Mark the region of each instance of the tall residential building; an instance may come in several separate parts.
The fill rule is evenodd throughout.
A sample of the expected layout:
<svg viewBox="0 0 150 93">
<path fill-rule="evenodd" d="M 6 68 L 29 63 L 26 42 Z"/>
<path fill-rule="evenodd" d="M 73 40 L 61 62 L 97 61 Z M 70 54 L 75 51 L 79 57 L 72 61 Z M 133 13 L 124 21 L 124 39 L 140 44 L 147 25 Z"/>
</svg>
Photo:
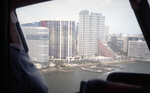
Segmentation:
<svg viewBox="0 0 150 93">
<path fill-rule="evenodd" d="M 35 62 L 33 63 L 38 63 L 42 65 L 42 66 L 46 66 L 48 65 L 49 57 L 49 51 L 48 53 L 49 47 L 48 48 L 49 44 L 49 37 L 48 28 L 42 27 L 34 27 L 22 26 L 22 29 L 27 43 L 29 48 L 29 54 L 31 61 Z"/>
<path fill-rule="evenodd" d="M 49 42 L 49 56 L 52 58 L 62 59 L 66 59 L 67 57 L 71 57 L 75 56 L 76 52 L 75 54 L 76 49 L 75 46 L 76 41 L 75 36 L 75 21 L 67 20 L 53 19 L 49 19 L 51 20 L 42 20 L 41 22 L 41 26 L 48 27 L 49 29 L 49 37 L 50 35 Z"/>
<path fill-rule="evenodd" d="M 128 56 L 129 58 L 140 59 L 150 59 L 150 52 L 146 43 L 146 41 L 139 40 L 137 41 L 129 41 L 128 48 Z"/>
<path fill-rule="evenodd" d="M 105 18 L 102 14 L 98 13 L 93 13 L 89 14 L 89 11 L 85 10 L 81 11 L 80 10 L 79 17 L 79 25 L 78 40 L 78 55 L 82 56 L 85 55 L 93 55 L 98 54 L 98 46 L 99 48 L 98 44 L 99 46 L 98 42 L 100 40 L 102 42 L 104 42 L 104 32 L 105 22 Z"/>
</svg>

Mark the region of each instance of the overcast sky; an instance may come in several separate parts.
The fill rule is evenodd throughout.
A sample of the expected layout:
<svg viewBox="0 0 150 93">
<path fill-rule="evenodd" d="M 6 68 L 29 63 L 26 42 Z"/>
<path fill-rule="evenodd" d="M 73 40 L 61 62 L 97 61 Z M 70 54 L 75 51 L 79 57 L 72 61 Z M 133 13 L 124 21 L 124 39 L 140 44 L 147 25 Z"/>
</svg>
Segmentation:
<svg viewBox="0 0 150 93">
<path fill-rule="evenodd" d="M 104 17 L 105 15 L 105 25 L 109 26 L 109 33 L 118 33 L 133 34 L 137 34 L 141 33 L 141 31 L 138 24 L 132 9 L 131 8 L 129 1 L 130 0 L 52 0 L 54 1 L 50 1 L 25 7 L 24 7 L 17 9 L 17 12 L 20 23 L 24 23 L 35 22 L 45 19 L 51 19 L 56 18 L 69 19 L 76 20 L 74 21 L 79 22 L 79 12 L 86 9 L 87 10 L 90 12 L 99 13 L 101 13 Z"/>
</svg>

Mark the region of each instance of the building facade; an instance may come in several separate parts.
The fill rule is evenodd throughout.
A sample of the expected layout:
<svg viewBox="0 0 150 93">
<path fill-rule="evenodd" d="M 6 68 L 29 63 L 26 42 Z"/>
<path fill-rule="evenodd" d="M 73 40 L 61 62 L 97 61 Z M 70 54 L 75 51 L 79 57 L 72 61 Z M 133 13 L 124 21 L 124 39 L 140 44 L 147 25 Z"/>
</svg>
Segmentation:
<svg viewBox="0 0 150 93">
<path fill-rule="evenodd" d="M 76 42 L 75 35 L 75 21 L 67 20 L 53 19 L 49 19 L 51 20 L 42 20 L 41 22 L 41 26 L 46 27 L 50 28 L 49 29 L 49 54 L 50 58 L 62 59 L 66 59 L 67 57 L 71 57 L 75 56 L 76 52 L 75 54 L 76 49 L 75 46 Z"/>
<path fill-rule="evenodd" d="M 105 21 L 105 17 L 99 13 L 93 13 L 89 14 L 89 11 L 85 10 L 84 10 L 80 12 L 79 15 L 79 25 L 78 40 L 78 55 L 82 56 L 87 55 L 93 55 L 98 54 L 98 42 L 100 39 L 103 43 L 104 39 L 104 33 Z"/>
<path fill-rule="evenodd" d="M 105 26 L 104 31 L 104 42 L 107 43 L 108 42 L 109 32 L 109 26 Z"/>
<path fill-rule="evenodd" d="M 142 36 L 123 36 L 123 50 L 124 52 L 128 52 L 128 42 L 131 41 L 136 41 L 140 40 L 145 41 L 144 37 Z"/>
<path fill-rule="evenodd" d="M 111 37 L 111 42 L 113 45 L 117 44 L 117 37 L 118 36 L 114 35 L 112 36 Z"/>
<path fill-rule="evenodd" d="M 47 66 L 49 59 L 49 46 L 48 48 L 49 44 L 49 37 L 48 28 L 42 27 L 34 27 L 22 26 L 22 29 L 27 43 L 29 48 L 29 54 L 31 61 L 35 62 L 33 63 L 38 63 L 43 66 Z"/>
<path fill-rule="evenodd" d="M 140 59 L 150 59 L 150 52 L 146 43 L 146 41 L 139 40 L 137 41 L 129 41 L 128 50 L 128 58 L 133 58 L 137 60 Z"/>
</svg>

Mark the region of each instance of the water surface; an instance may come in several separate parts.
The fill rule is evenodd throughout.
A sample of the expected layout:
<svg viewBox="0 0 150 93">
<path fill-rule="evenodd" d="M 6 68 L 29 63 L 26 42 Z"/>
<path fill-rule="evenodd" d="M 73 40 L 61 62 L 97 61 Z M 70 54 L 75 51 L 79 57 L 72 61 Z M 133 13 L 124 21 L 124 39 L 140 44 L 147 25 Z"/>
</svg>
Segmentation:
<svg viewBox="0 0 150 93">
<path fill-rule="evenodd" d="M 100 79 L 105 80 L 108 74 L 112 72 L 128 72 L 145 73 L 149 73 L 150 75 L 150 63 L 144 62 L 129 62 L 125 63 L 118 63 L 114 65 L 125 67 L 123 68 L 125 69 L 117 69 L 113 71 L 109 72 L 105 71 L 102 73 L 89 72 L 81 70 L 82 69 L 77 69 L 73 72 L 52 72 L 43 74 L 46 81 L 48 85 L 49 89 L 49 93 L 69 93 L 78 92 L 80 87 L 80 83 L 82 80 L 89 79 L 95 79 L 99 78 Z"/>
</svg>

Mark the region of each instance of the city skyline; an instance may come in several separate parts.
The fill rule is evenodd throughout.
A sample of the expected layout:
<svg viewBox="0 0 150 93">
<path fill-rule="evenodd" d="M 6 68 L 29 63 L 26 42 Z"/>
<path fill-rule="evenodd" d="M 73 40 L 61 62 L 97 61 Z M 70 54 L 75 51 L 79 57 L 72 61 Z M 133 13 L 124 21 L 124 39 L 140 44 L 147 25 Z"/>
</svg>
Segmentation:
<svg viewBox="0 0 150 93">
<path fill-rule="evenodd" d="M 47 57 L 48 59 L 48 55 L 49 53 L 49 58 L 52 59 L 67 59 L 74 58 L 77 56 L 84 57 L 88 56 L 90 57 L 95 56 L 104 58 L 108 58 L 108 60 L 114 60 L 117 58 L 119 59 L 124 56 L 129 57 L 132 52 L 133 48 L 129 50 L 131 41 L 132 42 L 137 42 L 137 40 L 141 40 L 144 46 L 143 48 L 147 46 L 143 36 L 141 35 L 133 36 L 129 36 L 121 34 L 118 36 L 113 35 L 110 40 L 104 39 L 104 35 L 106 30 L 105 27 L 105 16 L 104 16 L 99 13 L 95 13 L 89 14 L 89 11 L 85 10 L 79 13 L 80 17 L 80 25 L 75 29 L 75 21 L 67 20 L 43 20 L 39 22 L 34 22 L 34 24 L 30 23 L 26 24 L 22 24 L 23 30 L 26 39 L 27 39 L 27 43 L 28 43 L 31 50 L 29 53 L 32 59 L 35 60 L 36 56 L 38 56 L 37 54 L 43 55 L 46 57 L 45 58 L 39 59 L 41 57 L 37 57 L 36 61 L 37 59 L 37 61 L 45 59 Z M 49 50 L 47 50 L 44 45 L 46 39 L 49 43 Z M 43 34 L 46 32 L 39 32 L 39 30 L 42 31 L 42 29 L 47 29 L 47 36 Z M 41 48 L 36 51 L 37 47 L 43 47 Z M 119 47 L 121 44 L 121 48 L 113 48 L 115 47 Z M 137 51 L 137 53 L 135 54 L 142 53 Z M 119 50 L 120 54 L 117 53 Z M 147 55 L 149 56 L 148 52 L 146 54 Z M 43 52 L 40 49 L 44 50 Z M 78 40 L 78 44 L 76 43 Z M 140 50 L 142 51 L 142 47 Z M 46 53 L 48 54 L 44 54 L 42 53 Z M 39 40 L 44 40 L 44 42 L 43 41 Z M 123 54 L 124 55 L 119 55 L 121 54 Z M 47 52 L 44 52 L 46 50 Z M 144 55 L 146 55 L 145 54 L 141 54 Z M 34 46 L 31 45 L 33 44 Z M 120 44 L 119 46 L 117 45 Z M 143 50 L 146 51 L 148 50 Z M 37 51 L 39 52 L 38 54 Z M 78 31 L 78 35 L 77 34 Z"/>
<path fill-rule="evenodd" d="M 110 33 L 116 33 L 135 34 L 140 34 L 141 32 L 141 31 L 135 17 L 128 0 L 122 0 L 124 1 L 116 0 L 91 0 L 93 1 L 87 0 L 79 0 L 81 1 L 75 0 L 58 0 L 54 1 L 51 1 L 43 3 L 17 9 L 17 12 L 19 20 L 21 24 L 24 23 L 39 21 L 45 19 L 61 18 L 62 19 L 71 19 L 76 21 L 77 24 L 79 21 L 79 12 L 86 9 L 87 10 L 98 13 L 102 13 L 106 18 L 106 25 L 108 25 L 110 30 Z"/>
<path fill-rule="evenodd" d="M 59 18 L 52 18 L 44 19 L 40 19 L 40 21 L 36 21 L 33 23 L 29 23 L 23 24 L 21 25 L 28 26 L 36 26 L 47 27 L 49 30 L 49 36 L 50 34 L 49 41 L 49 54 L 50 58 L 67 59 L 69 60 L 69 58 L 77 56 L 83 57 L 88 56 L 99 56 L 108 57 L 114 60 L 114 59 L 119 58 L 125 56 L 127 57 L 128 55 L 128 44 L 129 40 L 133 40 L 137 38 L 139 39 L 139 37 L 126 34 L 123 34 L 123 32 L 119 32 L 120 39 L 116 39 L 118 38 L 114 33 L 111 37 L 112 40 L 108 40 L 109 35 L 107 35 L 111 32 L 111 28 L 109 24 L 108 26 L 106 23 L 107 18 L 104 14 L 100 12 L 96 12 L 92 11 L 85 9 L 87 10 L 83 10 L 79 11 L 78 16 L 79 14 L 79 22 L 73 21 L 73 19 L 65 18 L 62 19 L 58 17 Z M 117 27 L 121 30 L 124 28 Z M 143 38 L 145 38 L 141 35 L 140 37 Z M 136 33 L 137 36 L 140 33 Z M 119 56 L 117 53 L 115 52 L 119 52 Z M 120 46 L 119 44 L 118 42 L 120 42 Z"/>
</svg>

